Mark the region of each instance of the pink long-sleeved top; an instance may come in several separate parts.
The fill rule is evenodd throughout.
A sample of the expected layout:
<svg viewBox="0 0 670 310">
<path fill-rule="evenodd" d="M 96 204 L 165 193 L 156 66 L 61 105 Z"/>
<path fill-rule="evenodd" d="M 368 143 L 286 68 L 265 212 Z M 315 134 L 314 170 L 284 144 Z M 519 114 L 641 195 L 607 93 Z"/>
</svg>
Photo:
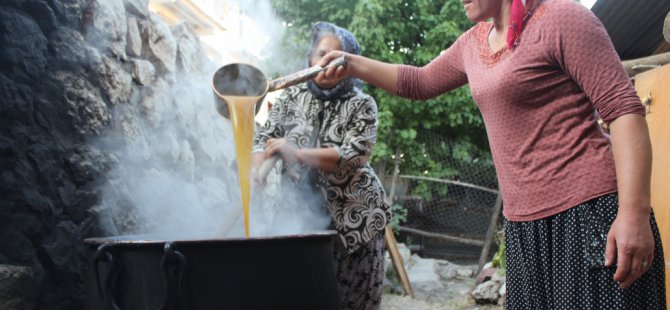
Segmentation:
<svg viewBox="0 0 670 310">
<path fill-rule="evenodd" d="M 415 99 L 428 99 L 469 83 L 471 93 L 484 119 L 504 204 L 504 214 L 510 221 L 525 221 L 539 219 L 554 215 L 591 199 L 617 190 L 613 156 L 609 139 L 597 126 L 595 110 L 607 124 L 623 114 L 634 113 L 644 115 L 644 109 L 601 22 L 588 10 L 573 0 L 546 0 L 538 3 L 528 20 L 517 47 L 492 52 L 486 39 L 493 27 L 492 22 L 478 24 L 459 37 L 455 43 L 425 67 L 400 66 L 398 78 L 398 95 Z"/>
</svg>

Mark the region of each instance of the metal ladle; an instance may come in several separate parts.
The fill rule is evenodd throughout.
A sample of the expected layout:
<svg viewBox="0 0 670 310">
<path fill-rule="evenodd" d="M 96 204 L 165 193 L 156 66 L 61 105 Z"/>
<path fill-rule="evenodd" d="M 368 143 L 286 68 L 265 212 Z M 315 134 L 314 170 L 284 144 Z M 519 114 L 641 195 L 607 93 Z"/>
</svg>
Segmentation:
<svg viewBox="0 0 670 310">
<path fill-rule="evenodd" d="M 229 64 L 220 68 L 214 73 L 212 82 L 216 106 L 218 113 L 227 118 L 230 118 L 228 104 L 223 97 L 226 96 L 240 96 L 257 97 L 258 99 L 255 105 L 255 112 L 257 115 L 264 97 L 267 93 L 289 87 L 312 79 L 321 72 L 326 70 L 331 67 L 346 66 L 347 62 L 346 56 L 342 56 L 330 62 L 327 66 L 323 67 L 316 65 L 306 69 L 269 81 L 267 79 L 260 69 L 248 64 L 238 63 Z"/>
</svg>

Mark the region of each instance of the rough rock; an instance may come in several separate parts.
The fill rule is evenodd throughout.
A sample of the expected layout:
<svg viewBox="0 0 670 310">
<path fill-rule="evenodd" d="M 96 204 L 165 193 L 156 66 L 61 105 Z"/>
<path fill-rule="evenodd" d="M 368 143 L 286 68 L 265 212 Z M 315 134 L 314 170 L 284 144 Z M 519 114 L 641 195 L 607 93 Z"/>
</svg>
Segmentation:
<svg viewBox="0 0 670 310">
<path fill-rule="evenodd" d="M 13 262 L 18 263 L 25 264 L 29 263 L 35 253 L 35 249 L 29 239 L 22 233 L 15 231 L 6 231 L 0 234 L 0 241 L 3 246 L 0 252 L 7 257 Z"/>
<path fill-rule="evenodd" d="M 199 38 L 196 37 L 194 32 L 188 22 L 182 22 L 170 28 L 177 41 L 177 63 L 180 70 L 187 72 L 201 72 L 203 69 L 203 61 L 206 57 L 200 42 Z"/>
<path fill-rule="evenodd" d="M 101 51 L 105 52 L 109 51 L 113 55 L 121 59 L 125 59 L 126 55 L 125 51 L 126 47 L 127 21 L 123 0 L 92 0 L 87 12 L 88 20 L 86 26 L 86 39 L 91 45 L 95 46 Z"/>
<path fill-rule="evenodd" d="M 488 281 L 478 285 L 473 291 L 472 295 L 477 303 L 486 304 L 497 304 L 499 297 L 498 291 L 501 285 L 500 282 L 494 281 Z"/>
<path fill-rule="evenodd" d="M 6 265 L 0 265 L 0 309 L 7 310 L 29 310 L 36 309 L 35 298 L 37 295 L 37 287 L 33 270 L 29 267 Z"/>
<path fill-rule="evenodd" d="M 87 45 L 83 36 L 78 32 L 69 28 L 63 27 L 54 31 L 50 38 L 48 46 L 54 61 L 52 61 L 53 65 L 66 69 L 73 69 L 80 66 L 87 67 L 91 62 L 91 58 L 88 50 L 89 46 Z"/>
<path fill-rule="evenodd" d="M 67 113 L 71 118 L 72 124 L 79 133 L 87 135 L 98 135 L 110 124 L 111 118 L 111 113 L 106 105 L 99 92 L 98 88 L 95 88 L 85 77 L 72 74 L 68 72 L 54 72 L 53 79 L 57 80 L 57 83 L 63 86 L 64 103 L 67 108 Z"/>
<path fill-rule="evenodd" d="M 18 83 L 10 79 L 0 72 L 0 98 L 4 99 L 7 103 L 0 106 L 0 118 L 4 122 L 14 122 L 18 119 L 24 119 L 29 116 L 33 111 L 33 95 L 29 86 Z"/>
<path fill-rule="evenodd" d="M 84 256 L 84 248 L 78 245 L 83 241 L 76 237 L 80 235 L 77 225 L 69 221 L 64 221 L 57 224 L 46 237 L 44 241 L 43 247 L 51 262 L 60 270 L 66 272 L 77 273 L 82 271 L 85 263 L 80 256 Z"/>
<path fill-rule="evenodd" d="M 437 270 L 437 261 L 433 259 L 421 259 L 417 256 L 413 256 L 412 265 L 410 269 L 411 280 L 413 288 L 416 288 L 417 293 L 424 291 L 438 290 L 443 288 Z"/>
<path fill-rule="evenodd" d="M 35 21 L 13 9 L 0 7 L 0 68 L 7 74 L 26 81 L 39 78 L 45 70 L 46 64 L 47 39 L 44 35 Z"/>
<path fill-rule="evenodd" d="M 129 56 L 137 57 L 141 56 L 143 44 L 141 35 L 138 24 L 138 20 L 134 17 L 129 16 L 127 19 L 128 28 L 127 41 L 127 46 L 126 50 Z"/>
<path fill-rule="evenodd" d="M 161 72 L 174 72 L 176 68 L 177 43 L 168 26 L 161 20 L 159 16 L 154 13 L 150 13 L 149 19 L 142 22 L 140 22 L 140 30 L 142 34 L 144 42 L 147 44 L 150 55 L 149 54 L 150 59 Z"/>
<path fill-rule="evenodd" d="M 487 267 L 485 266 L 479 274 L 476 279 L 476 283 L 481 283 L 487 281 L 498 272 L 498 268 Z"/>
<path fill-rule="evenodd" d="M 45 1 L 37 0 L 33 0 L 31 1 L 27 1 L 23 6 L 23 10 L 29 14 L 36 21 L 43 33 L 49 35 L 52 30 L 56 29 L 58 25 L 58 21 L 56 16 L 54 12 Z"/>
<path fill-rule="evenodd" d="M 474 272 L 472 266 L 464 266 L 456 264 L 451 263 L 447 261 L 438 261 L 438 273 L 442 279 L 448 280 L 456 278 L 471 278 Z"/>
<path fill-rule="evenodd" d="M 140 108 L 143 115 L 148 122 L 148 124 L 155 128 L 159 126 L 167 114 L 170 103 L 170 99 L 163 95 L 169 91 L 170 85 L 162 79 L 160 77 L 155 83 L 152 88 L 149 95 L 143 98 L 140 103 Z"/>
<path fill-rule="evenodd" d="M 131 61 L 132 67 L 132 77 L 138 84 L 146 86 L 152 82 L 155 75 L 155 69 L 152 63 L 148 61 L 140 59 L 135 59 Z"/>
<path fill-rule="evenodd" d="M 127 12 L 141 17 L 145 17 L 149 14 L 148 5 L 148 0 L 124 0 L 125 7 Z"/>
<path fill-rule="evenodd" d="M 61 23 L 73 29 L 78 29 L 83 22 L 85 8 L 85 4 L 88 0 L 48 0 L 48 3 Z"/>
<path fill-rule="evenodd" d="M 113 161 L 110 157 L 110 155 L 95 147 L 87 147 L 79 146 L 67 160 L 67 167 L 70 171 L 74 181 L 77 186 L 82 186 L 92 182 L 104 176 L 106 172 L 110 169 Z"/>
<path fill-rule="evenodd" d="M 119 63 L 108 57 L 102 56 L 101 61 L 95 64 L 93 67 L 94 76 L 97 82 L 111 104 L 115 104 L 113 105 L 128 103 L 130 97 L 132 81 L 131 74 L 125 71 L 123 67 Z"/>
</svg>

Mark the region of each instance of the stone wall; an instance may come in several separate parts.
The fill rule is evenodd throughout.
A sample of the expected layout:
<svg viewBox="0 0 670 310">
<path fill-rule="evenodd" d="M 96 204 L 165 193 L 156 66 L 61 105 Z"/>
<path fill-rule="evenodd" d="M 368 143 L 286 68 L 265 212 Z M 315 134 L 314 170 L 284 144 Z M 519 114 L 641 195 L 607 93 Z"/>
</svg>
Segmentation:
<svg viewBox="0 0 670 310">
<path fill-rule="evenodd" d="M 29 309 L 33 307 L 55 309 L 79 309 L 84 298 L 83 277 L 87 267 L 83 239 L 92 236 L 144 232 L 146 227 L 169 229 L 159 222 L 143 219 L 153 213 L 181 213 L 177 206 L 159 211 L 133 212 L 139 203 L 137 189 L 151 184 L 149 196 L 161 198 L 168 187 L 193 188 L 193 197 L 181 201 L 186 211 L 195 200 L 206 209 L 231 199 L 219 189 L 229 187 L 230 150 L 226 147 L 225 124 L 215 111 L 208 79 L 209 67 L 198 40 L 187 24 L 168 26 L 147 9 L 147 0 L 5 0 L 0 3 L 0 166 L 0 272 L 6 278 L 21 278 L 21 289 L 16 292 L 0 292 L 0 309 Z M 36 304 L 20 304 L 21 293 Z M 166 195 L 156 205 L 167 205 L 166 200 L 176 200 Z"/>
</svg>

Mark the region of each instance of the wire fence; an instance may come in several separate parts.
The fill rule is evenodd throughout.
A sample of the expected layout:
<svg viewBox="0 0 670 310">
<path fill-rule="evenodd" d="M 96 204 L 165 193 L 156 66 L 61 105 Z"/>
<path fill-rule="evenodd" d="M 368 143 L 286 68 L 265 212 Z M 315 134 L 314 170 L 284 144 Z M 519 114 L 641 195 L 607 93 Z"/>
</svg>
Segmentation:
<svg viewBox="0 0 670 310">
<path fill-rule="evenodd" d="M 463 263 L 473 263 L 484 259 L 488 261 L 498 246 L 492 239 L 500 224 L 498 190 L 494 166 L 490 160 L 478 160 L 459 156 L 459 146 L 441 135 L 431 132 L 420 132 L 417 137 L 423 148 L 406 152 L 398 152 L 386 170 L 390 172 L 384 178 L 387 188 L 392 188 L 395 206 L 399 210 L 398 215 L 407 217 L 395 228 L 399 233 L 397 238 L 423 257 L 431 257 Z M 417 155 L 423 160 L 409 160 Z"/>
</svg>

